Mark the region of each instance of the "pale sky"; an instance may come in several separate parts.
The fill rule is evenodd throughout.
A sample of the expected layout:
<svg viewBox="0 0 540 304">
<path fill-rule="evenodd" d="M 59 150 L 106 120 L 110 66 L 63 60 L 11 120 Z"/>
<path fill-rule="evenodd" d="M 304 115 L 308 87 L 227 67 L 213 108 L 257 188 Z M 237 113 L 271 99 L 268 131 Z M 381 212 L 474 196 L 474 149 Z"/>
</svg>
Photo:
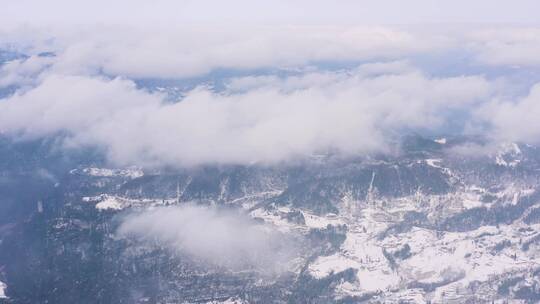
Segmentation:
<svg viewBox="0 0 540 304">
<path fill-rule="evenodd" d="M 412 24 L 435 23 L 504 23 L 537 24 L 539 19 L 540 2 L 533 0 L 476 0 L 472 1 L 462 0 L 443 1 L 427 0 L 355 0 L 322 1 L 318 0 L 289 0 L 259 1 L 237 0 L 228 1 L 190 0 L 160 0 L 152 1 L 129 0 L 106 1 L 102 0 L 86 1 L 54 0 L 50 1 L 30 0 L 1 0 L 0 5 L 0 25 L 4 28 L 25 24 L 36 25 L 111 24 L 147 26 L 181 26 L 187 24 L 320 24 L 326 25 L 349 24 Z"/>
</svg>

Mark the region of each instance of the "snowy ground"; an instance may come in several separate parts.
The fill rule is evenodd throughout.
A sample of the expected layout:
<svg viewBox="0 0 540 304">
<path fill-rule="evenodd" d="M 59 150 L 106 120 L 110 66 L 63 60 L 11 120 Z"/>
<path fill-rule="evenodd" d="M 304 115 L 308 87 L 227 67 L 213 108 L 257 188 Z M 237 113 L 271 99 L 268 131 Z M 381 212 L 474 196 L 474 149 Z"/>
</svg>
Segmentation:
<svg viewBox="0 0 540 304">
<path fill-rule="evenodd" d="M 355 282 L 343 282 L 336 287 L 336 296 L 359 296 L 370 293 L 379 293 L 378 299 L 392 303 L 404 300 L 414 303 L 460 303 L 472 294 L 472 286 L 482 286 L 476 295 L 489 299 L 497 300 L 497 285 L 490 282 L 513 273 L 527 277 L 534 269 L 540 269 L 540 254 L 536 247 L 525 251 L 521 249 L 523 243 L 540 235 L 540 225 L 527 225 L 519 221 L 510 225 L 484 226 L 472 231 L 462 232 L 446 232 L 417 227 L 413 227 L 408 231 L 387 234 L 384 238 L 379 237 L 389 228 L 399 222 L 404 212 L 425 210 L 434 217 L 441 217 L 475 207 L 484 203 L 480 202 L 480 194 L 487 190 L 472 186 L 465 189 L 461 192 L 440 196 L 417 196 L 397 199 L 383 206 L 380 202 L 347 202 L 343 204 L 342 216 L 335 215 L 317 216 L 301 209 L 305 219 L 305 225 L 289 222 L 280 215 L 293 211 L 287 207 L 280 207 L 270 211 L 261 209 L 253 210 L 252 216 L 260 218 L 284 231 L 302 231 L 334 225 L 346 224 L 348 228 L 346 239 L 338 252 L 327 256 L 320 256 L 309 265 L 309 273 L 317 279 L 352 268 L 357 270 L 357 278 Z M 531 190 L 512 186 L 493 194 L 514 203 L 521 196 L 531 195 Z M 394 252 L 405 246 L 410 247 L 410 256 L 403 258 L 396 258 L 394 264 L 389 261 L 384 252 Z M 420 287 L 435 286 L 431 289 Z"/>
<path fill-rule="evenodd" d="M 7 298 L 5 291 L 7 287 L 8 286 L 4 283 L 0 281 L 0 299 L 4 299 Z"/>
<path fill-rule="evenodd" d="M 375 300 L 390 303 L 402 301 L 413 303 L 461 303 L 473 296 L 498 302 L 497 282 L 513 276 L 523 277 L 523 284 L 534 286 L 540 285 L 530 273 L 540 269 L 540 251 L 536 239 L 540 239 L 540 224 L 527 225 L 520 219 L 510 224 L 502 224 L 495 226 L 483 226 L 475 230 L 463 232 L 447 232 L 411 224 L 408 228 L 395 231 L 390 229 L 403 222 L 405 213 L 422 212 L 430 222 L 435 223 L 452 215 L 479 207 L 490 208 L 498 205 L 516 205 L 521 199 L 534 193 L 535 189 L 510 183 L 492 191 L 475 185 L 463 185 L 459 191 L 441 195 L 425 195 L 419 191 L 414 195 L 392 199 L 381 199 L 372 195 L 371 187 L 364 201 L 355 201 L 345 196 L 338 206 L 339 214 L 318 215 L 303 209 L 297 209 L 292 206 L 269 206 L 258 203 L 279 194 L 280 190 L 257 193 L 225 203 L 241 207 L 249 213 L 251 217 L 261 219 L 281 232 L 307 233 L 312 229 L 323 229 L 329 226 L 347 226 L 346 237 L 338 251 L 326 256 L 319 256 L 308 264 L 307 272 L 315 278 L 322 278 L 351 268 L 356 270 L 356 280 L 340 282 L 335 288 L 336 298 L 376 294 Z M 177 197 L 165 200 L 135 199 L 103 194 L 96 196 L 83 198 L 84 202 L 93 203 L 98 210 L 118 210 L 130 207 L 151 207 L 177 203 Z M 439 169 L 448 176 L 450 180 L 459 178 L 440 159 L 432 158 L 423 160 L 428 166 Z M 116 172 L 93 169 L 82 171 L 86 174 L 106 176 L 113 175 L 130 176 L 137 173 Z M 291 221 L 287 215 L 302 213 L 304 222 Z M 531 243 L 529 250 L 523 250 L 523 243 Z M 481 198 L 488 195 L 495 201 L 486 201 Z M 395 254 L 406 249 L 406 255 Z M 229 299 L 222 303 L 236 303 Z M 4 291 L 0 283 L 0 292 Z"/>
</svg>

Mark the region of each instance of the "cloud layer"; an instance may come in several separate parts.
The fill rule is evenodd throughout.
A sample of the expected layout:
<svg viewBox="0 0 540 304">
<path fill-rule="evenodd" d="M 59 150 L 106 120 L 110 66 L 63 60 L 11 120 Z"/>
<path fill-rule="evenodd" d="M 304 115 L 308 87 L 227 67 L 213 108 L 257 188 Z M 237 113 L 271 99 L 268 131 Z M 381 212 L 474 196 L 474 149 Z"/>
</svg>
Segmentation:
<svg viewBox="0 0 540 304">
<path fill-rule="evenodd" d="M 409 132 L 445 133 L 475 132 L 497 141 L 517 140 L 532 143 L 540 142 L 535 119 L 540 71 L 535 54 L 540 45 L 539 30 L 533 27 L 479 27 L 472 30 L 462 27 L 423 30 L 392 27 L 340 26 L 301 26 L 242 28 L 191 27 L 159 30 L 103 26 L 44 33 L 22 30 L 6 31 L 2 35 L 6 50 L 26 55 L 0 64 L 0 90 L 16 90 L 0 99 L 0 131 L 7 136 L 26 139 L 60 136 L 62 145 L 73 148 L 100 147 L 111 162 L 118 165 L 171 166 L 194 166 L 208 164 L 276 164 L 327 152 L 350 155 L 393 151 L 393 137 Z M 174 96 L 144 85 L 147 80 L 161 81 L 181 93 Z"/>
<path fill-rule="evenodd" d="M 180 102 L 173 103 L 164 101 L 162 95 L 139 90 L 130 80 L 74 76 L 49 76 L 37 86 L 20 95 L 16 94 L 0 103 L 0 131 L 29 138 L 65 134 L 65 144 L 69 146 L 83 146 L 96 145 L 105 149 L 109 159 L 118 164 L 171 165 L 189 166 L 212 163 L 225 164 L 276 163 L 330 151 L 351 154 L 378 152 L 386 150 L 388 135 L 401 129 L 436 128 L 445 124 L 445 113 L 470 107 L 491 95 L 491 85 L 483 77 L 467 76 L 443 78 L 428 77 L 403 63 L 369 64 L 347 72 L 314 72 L 287 78 L 261 77 L 247 77 L 232 79 L 229 88 L 220 94 L 203 87 L 188 91 Z"/>
<path fill-rule="evenodd" d="M 158 241 L 160 245 L 164 245 L 175 252 L 186 255 L 204 264 L 209 263 L 232 270 L 255 269 L 263 273 L 268 274 L 285 271 L 288 264 L 298 253 L 289 236 L 285 236 L 262 224 L 255 224 L 249 217 L 230 211 L 222 210 L 210 207 L 198 207 L 194 205 L 186 205 L 182 206 L 161 208 L 128 215 L 124 220 L 118 231 L 119 236 L 128 237 L 135 237 L 140 240 L 153 242 Z"/>
<path fill-rule="evenodd" d="M 113 76 L 121 76 L 133 78 L 182 78 L 200 76 L 219 69 L 253 70 L 257 69 L 296 68 L 319 62 L 342 62 L 398 58 L 403 56 L 431 51 L 442 48 L 449 43 L 448 39 L 418 32 L 414 33 L 390 27 L 364 26 L 343 27 L 333 26 L 317 26 L 313 27 L 297 26 L 244 28 L 240 27 L 192 27 L 184 29 L 158 29 L 138 30 L 130 27 L 110 26 L 102 26 L 84 30 L 78 29 L 50 30 L 54 33 L 30 34 L 23 30 L 4 33 L 2 40 L 37 53 L 44 49 L 55 52 L 53 71 L 67 74 L 95 74 L 102 73 Z M 27 70 L 38 63 L 29 62 L 24 65 Z M 24 38 L 32 35 L 39 35 L 29 40 Z M 41 62 L 50 60 L 33 59 Z"/>
</svg>

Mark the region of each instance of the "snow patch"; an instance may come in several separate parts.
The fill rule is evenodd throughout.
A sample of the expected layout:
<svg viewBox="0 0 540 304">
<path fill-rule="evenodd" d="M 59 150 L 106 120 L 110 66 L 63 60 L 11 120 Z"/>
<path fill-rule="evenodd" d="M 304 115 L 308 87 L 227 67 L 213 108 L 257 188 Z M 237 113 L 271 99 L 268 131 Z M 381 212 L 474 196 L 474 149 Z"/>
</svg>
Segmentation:
<svg viewBox="0 0 540 304">
<path fill-rule="evenodd" d="M 315 215 L 304 211 L 303 213 L 305 221 L 307 227 L 314 228 L 325 228 L 329 225 L 331 225 L 335 226 L 344 224 L 345 223 L 336 216 L 338 215 L 332 214 L 328 214 L 328 215 L 324 217 Z"/>
<path fill-rule="evenodd" d="M 175 204 L 178 202 L 177 198 L 171 198 L 159 200 L 147 198 L 136 199 L 110 195 L 106 194 L 102 194 L 97 196 L 92 196 L 82 197 L 83 202 L 93 203 L 97 203 L 95 207 L 98 209 L 103 210 L 109 209 L 116 210 L 124 209 L 130 207 L 153 207 L 163 205 L 170 205 Z"/>
<path fill-rule="evenodd" d="M 228 299 L 216 301 L 206 302 L 209 304 L 244 304 L 249 303 L 241 299 L 237 298 L 228 298 Z"/>
<path fill-rule="evenodd" d="M 114 169 L 103 168 L 89 167 L 90 168 L 85 168 L 81 170 L 77 169 L 71 170 L 70 173 L 75 174 L 79 174 L 97 177 L 124 177 L 133 179 L 138 178 L 144 176 L 144 172 L 139 168 Z"/>
<path fill-rule="evenodd" d="M 116 199 L 112 197 L 108 197 L 108 198 L 103 201 L 102 201 L 97 204 L 96 205 L 96 209 L 102 210 L 106 210 L 110 209 L 115 210 L 119 210 L 123 209 L 123 207 L 121 203 Z"/>
<path fill-rule="evenodd" d="M 439 144 L 443 145 L 447 143 L 447 139 L 445 138 L 438 138 L 440 139 L 436 139 L 433 141 Z"/>
<path fill-rule="evenodd" d="M 342 272 L 350 268 L 360 268 L 360 264 L 356 262 L 345 257 L 338 253 L 330 256 L 323 256 L 318 258 L 314 263 L 309 266 L 309 270 L 311 275 L 316 278 L 322 278 L 334 273 Z"/>
<path fill-rule="evenodd" d="M 7 285 L 1 281 L 0 282 L 0 299 L 7 299 L 8 297 L 6 295 L 5 290 L 7 289 Z"/>
<path fill-rule="evenodd" d="M 432 167 L 439 168 L 439 169 L 442 168 L 438 163 L 439 163 L 443 160 L 439 159 L 425 159 L 426 164 Z"/>
<path fill-rule="evenodd" d="M 501 145 L 501 148 L 495 156 L 495 163 L 500 166 L 515 168 L 521 161 L 518 157 L 522 156 L 522 151 L 516 143 L 508 143 Z"/>
</svg>

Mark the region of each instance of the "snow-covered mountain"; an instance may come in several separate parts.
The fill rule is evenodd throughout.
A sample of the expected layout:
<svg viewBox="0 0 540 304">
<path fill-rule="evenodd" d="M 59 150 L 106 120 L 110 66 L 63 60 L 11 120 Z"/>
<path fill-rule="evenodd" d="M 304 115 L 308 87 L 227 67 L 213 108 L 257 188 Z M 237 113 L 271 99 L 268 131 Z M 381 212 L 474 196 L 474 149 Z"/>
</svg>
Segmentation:
<svg viewBox="0 0 540 304">
<path fill-rule="evenodd" d="M 18 160 L 17 167 L 8 161 L 0 165 L 0 192 L 3 198 L 0 229 L 0 303 L 35 303 L 46 300 L 50 303 L 214 303 L 484 303 L 511 301 L 518 303 L 534 303 L 540 300 L 540 151 L 532 146 L 510 143 L 485 151 L 481 141 L 461 138 L 426 138 L 412 136 L 404 139 L 399 153 L 346 158 L 331 155 L 317 156 L 300 162 L 271 166 L 213 166 L 181 169 L 108 168 L 97 155 L 59 156 L 49 151 L 48 142 L 22 143 L 2 142 L 0 151 L 5 160 Z M 280 257 L 284 247 L 293 248 L 285 258 L 276 258 L 280 270 L 269 271 L 270 264 L 259 262 L 267 252 L 232 268 L 225 264 L 213 263 L 197 254 L 203 250 L 219 248 L 212 245 L 193 251 L 189 242 L 190 235 L 235 247 L 239 241 L 260 246 L 260 240 L 246 241 L 259 235 L 240 230 L 216 237 L 184 230 L 195 228 L 220 234 L 208 225 L 171 224 L 160 231 L 154 217 L 147 222 L 150 238 L 120 233 L 128 220 L 159 210 L 173 211 L 188 204 L 195 204 L 206 210 L 227 210 L 245 219 L 247 230 L 269 231 L 283 241 L 269 247 Z M 214 255 L 234 260 L 225 247 Z M 253 258 L 252 253 L 238 252 L 239 257 Z M 242 243 L 239 249 L 253 250 Z M 184 229 L 180 237 L 175 229 Z"/>
</svg>

